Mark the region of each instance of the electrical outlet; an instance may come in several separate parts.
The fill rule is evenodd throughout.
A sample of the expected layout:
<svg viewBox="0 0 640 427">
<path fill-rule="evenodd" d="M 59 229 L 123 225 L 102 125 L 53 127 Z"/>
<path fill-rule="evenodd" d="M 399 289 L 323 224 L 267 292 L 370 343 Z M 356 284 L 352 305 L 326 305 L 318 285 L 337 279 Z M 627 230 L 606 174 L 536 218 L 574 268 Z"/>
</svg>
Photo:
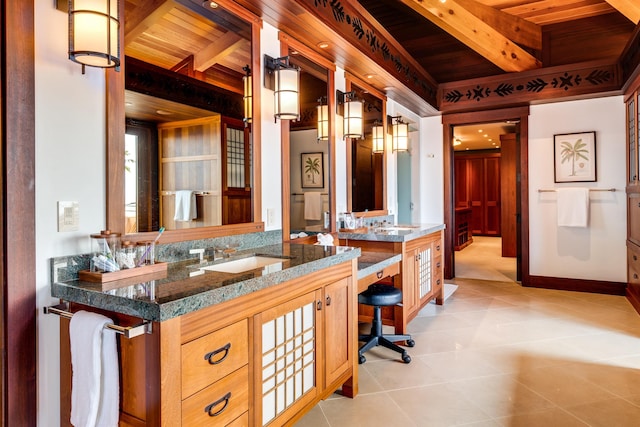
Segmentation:
<svg viewBox="0 0 640 427">
<path fill-rule="evenodd" d="M 79 231 L 79 203 L 75 201 L 58 201 L 58 232 Z"/>
</svg>

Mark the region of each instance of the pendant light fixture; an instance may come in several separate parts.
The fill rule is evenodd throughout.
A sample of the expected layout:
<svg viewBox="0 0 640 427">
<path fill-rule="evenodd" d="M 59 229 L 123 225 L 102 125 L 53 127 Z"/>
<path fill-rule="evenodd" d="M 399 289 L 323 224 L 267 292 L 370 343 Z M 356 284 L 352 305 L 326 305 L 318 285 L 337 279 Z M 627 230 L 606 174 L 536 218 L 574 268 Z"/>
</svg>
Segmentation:
<svg viewBox="0 0 640 427">
<path fill-rule="evenodd" d="M 409 127 L 408 123 L 404 122 L 401 116 L 391 117 L 392 135 L 393 147 L 393 151 L 408 151 L 408 139 Z"/>
<path fill-rule="evenodd" d="M 345 93 L 338 90 L 337 93 L 337 106 L 342 108 L 342 112 L 344 123 L 344 138 L 357 138 L 359 139 L 363 137 L 363 102 L 357 99 L 355 91 Z"/>
<path fill-rule="evenodd" d="M 88 66 L 104 68 L 119 67 L 120 63 L 120 46 L 119 31 L 120 23 L 119 16 L 120 0 L 70 0 L 68 13 L 69 19 L 69 59 L 84 66 Z"/>
<path fill-rule="evenodd" d="M 319 104 L 317 107 L 317 140 L 320 141 L 329 140 L 329 107 L 327 103 L 327 96 L 318 99 Z"/>
<path fill-rule="evenodd" d="M 384 127 L 382 123 L 376 120 L 372 129 L 372 149 L 373 153 L 384 153 L 385 140 Z"/>
<path fill-rule="evenodd" d="M 264 84 L 267 89 L 274 90 L 274 115 L 275 119 L 288 120 L 298 120 L 300 107 L 299 96 L 299 68 L 289 64 L 289 57 L 273 58 L 265 54 L 265 80 Z"/>
<path fill-rule="evenodd" d="M 244 117 L 243 121 L 247 124 L 252 122 L 252 79 L 251 70 L 248 64 L 242 69 L 245 71 L 245 75 L 243 77 L 243 88 L 244 90 L 243 95 L 244 113 Z"/>
</svg>

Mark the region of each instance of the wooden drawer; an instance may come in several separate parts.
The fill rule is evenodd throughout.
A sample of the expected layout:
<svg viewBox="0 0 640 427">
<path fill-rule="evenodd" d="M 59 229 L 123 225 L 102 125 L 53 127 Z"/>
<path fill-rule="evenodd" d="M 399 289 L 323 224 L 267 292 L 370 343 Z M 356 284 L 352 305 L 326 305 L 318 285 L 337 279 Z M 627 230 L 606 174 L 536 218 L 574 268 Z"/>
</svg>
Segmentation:
<svg viewBox="0 0 640 427">
<path fill-rule="evenodd" d="M 249 416 L 248 412 L 246 412 L 239 417 L 229 423 L 226 427 L 249 427 Z"/>
<path fill-rule="evenodd" d="M 392 277 L 399 274 L 399 269 L 400 263 L 398 262 L 383 269 L 375 273 L 358 280 L 358 293 L 365 291 L 368 287 L 368 286 L 381 280 L 388 277 Z"/>
<path fill-rule="evenodd" d="M 632 193 L 628 195 L 628 199 L 627 203 L 628 209 L 628 231 L 629 235 L 628 238 L 637 245 L 640 245 L 640 193 Z"/>
<path fill-rule="evenodd" d="M 248 319 L 243 320 L 195 340 L 182 345 L 182 400 L 188 397 L 248 363 Z"/>
<path fill-rule="evenodd" d="M 244 413 L 248 411 L 249 393 L 248 380 L 249 382 L 248 366 L 244 366 L 217 382 L 183 401 L 182 406 L 182 426 L 224 426 L 234 421 Z"/>
<path fill-rule="evenodd" d="M 640 254 L 628 248 L 627 250 L 628 258 L 628 283 L 633 284 L 640 284 Z"/>
<path fill-rule="evenodd" d="M 433 263 L 433 278 L 432 282 L 433 290 L 434 294 L 438 294 L 443 286 L 442 263 L 442 256 L 435 256 Z"/>
</svg>

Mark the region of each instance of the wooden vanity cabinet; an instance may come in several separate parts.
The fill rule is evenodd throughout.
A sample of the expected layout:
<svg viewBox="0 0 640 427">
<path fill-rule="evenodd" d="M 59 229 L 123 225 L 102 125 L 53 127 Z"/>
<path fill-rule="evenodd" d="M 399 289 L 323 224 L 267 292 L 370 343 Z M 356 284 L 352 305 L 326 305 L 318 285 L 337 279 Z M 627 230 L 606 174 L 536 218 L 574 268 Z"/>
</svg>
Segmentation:
<svg viewBox="0 0 640 427">
<path fill-rule="evenodd" d="M 394 325 L 396 333 L 401 334 L 407 333 L 407 325 L 429 301 L 435 299 L 437 304 L 442 304 L 444 300 L 443 291 L 443 281 L 442 256 L 443 250 L 442 241 L 443 230 L 403 242 L 394 242 L 366 240 L 345 240 L 341 239 L 340 244 L 360 247 L 363 251 L 395 253 L 403 255 L 398 274 L 390 278 L 389 282 L 403 291 L 403 303 L 390 310 L 383 306 L 382 319 L 384 324 Z M 370 306 L 359 306 L 358 311 L 360 321 L 370 321 L 372 311 Z"/>
<path fill-rule="evenodd" d="M 356 289 L 353 278 L 357 271 L 356 259 L 287 282 L 161 322 L 153 322 L 152 333 L 130 339 L 120 338 L 119 352 L 121 376 L 121 427 L 162 426 L 170 427 L 203 425 L 234 426 L 290 425 L 301 417 L 319 401 L 343 386 L 347 395 L 357 393 L 357 370 L 353 367 L 358 345 L 354 338 L 357 325 L 353 317 L 356 306 Z M 69 426 L 71 373 L 70 364 L 68 327 L 63 327 L 61 334 L 61 425 Z M 140 320 L 110 313 L 118 324 L 136 324 Z M 74 310 L 81 309 L 94 310 L 89 307 L 75 305 Z"/>
</svg>

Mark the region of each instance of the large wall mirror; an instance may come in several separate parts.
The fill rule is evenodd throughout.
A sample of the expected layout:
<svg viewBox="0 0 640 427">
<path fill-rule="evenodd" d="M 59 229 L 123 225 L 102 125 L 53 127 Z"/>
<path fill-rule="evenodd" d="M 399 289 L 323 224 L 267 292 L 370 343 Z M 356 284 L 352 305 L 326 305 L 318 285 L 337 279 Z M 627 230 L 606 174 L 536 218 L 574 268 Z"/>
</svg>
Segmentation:
<svg viewBox="0 0 640 427">
<path fill-rule="evenodd" d="M 361 213 L 365 215 L 375 215 L 386 214 L 386 165 L 385 161 L 387 126 L 386 105 L 386 97 L 371 86 L 350 76 L 347 82 L 347 89 L 355 93 L 356 98 L 363 102 L 363 137 L 359 139 L 355 138 L 350 138 L 347 145 L 348 173 L 348 211 Z M 374 150 L 373 128 L 377 126 L 382 126 L 383 146 L 383 151 Z"/>
<path fill-rule="evenodd" d="M 259 76 L 258 45 L 259 21 L 230 2 L 221 1 L 217 3 L 187 0 L 170 0 L 162 3 L 141 0 L 125 3 L 123 33 L 124 66 L 120 73 L 108 70 L 107 82 L 109 123 L 108 154 L 108 227 L 131 236 L 156 232 L 163 226 L 172 240 L 179 240 L 217 235 L 247 231 L 241 224 L 249 224 L 248 230 L 263 229 L 259 222 L 260 190 L 256 170 L 259 140 L 251 125 L 257 108 L 245 112 L 244 82 L 249 81 L 252 88 L 258 85 L 249 78 L 254 71 Z"/>
<path fill-rule="evenodd" d="M 300 120 L 283 122 L 282 132 L 283 170 L 283 232 L 285 236 L 294 237 L 302 233 L 335 231 L 335 160 L 333 122 L 335 118 L 334 72 L 336 66 L 310 49 L 284 35 L 280 35 L 283 53 L 289 56 L 290 63 L 300 69 Z M 318 113 L 323 119 L 321 124 L 318 120 Z"/>
</svg>

